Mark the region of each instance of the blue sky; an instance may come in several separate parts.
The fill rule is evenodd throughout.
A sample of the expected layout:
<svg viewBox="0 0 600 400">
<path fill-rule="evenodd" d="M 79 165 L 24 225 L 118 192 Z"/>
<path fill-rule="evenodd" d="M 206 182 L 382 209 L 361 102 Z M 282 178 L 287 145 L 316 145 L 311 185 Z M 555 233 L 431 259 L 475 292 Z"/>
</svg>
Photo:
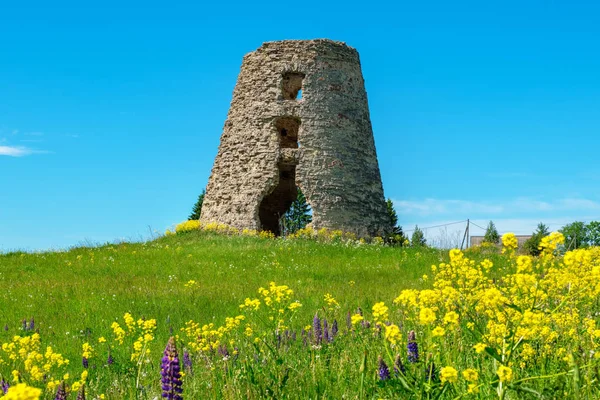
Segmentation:
<svg viewBox="0 0 600 400">
<path fill-rule="evenodd" d="M 0 16 L 0 250 L 62 248 L 79 244 L 144 238 L 186 218 L 208 179 L 243 55 L 270 40 L 324 38 L 344 41 L 360 52 L 386 198 L 394 199 L 404 229 L 471 219 L 482 226 L 492 219 L 502 232 L 530 233 L 541 220 L 555 230 L 568 221 L 600 219 L 600 165 L 597 161 L 600 138 L 600 4 L 592 1 L 478 1 L 310 2 L 117 2 L 108 0 L 92 6 L 90 2 L 15 2 L 3 4 Z M 463 228 L 458 224 L 446 228 L 450 233 Z M 440 234 L 437 228 L 428 230 L 429 236 Z"/>
</svg>

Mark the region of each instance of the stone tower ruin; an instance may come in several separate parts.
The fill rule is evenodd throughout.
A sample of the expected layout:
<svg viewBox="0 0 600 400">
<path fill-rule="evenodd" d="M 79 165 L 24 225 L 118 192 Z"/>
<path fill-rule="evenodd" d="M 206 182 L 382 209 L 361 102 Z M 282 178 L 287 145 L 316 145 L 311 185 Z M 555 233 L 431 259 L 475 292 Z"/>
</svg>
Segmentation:
<svg viewBox="0 0 600 400">
<path fill-rule="evenodd" d="M 321 39 L 317 40 L 290 40 L 264 43 L 260 48 L 244 57 L 202 207 L 201 221 L 222 223 L 241 229 L 267 230 L 280 235 L 279 220 L 297 197 L 297 186 L 301 189 L 312 209 L 313 228 L 341 229 L 362 236 L 384 235 L 391 229 L 384 197 L 358 52 L 344 43 Z"/>
</svg>

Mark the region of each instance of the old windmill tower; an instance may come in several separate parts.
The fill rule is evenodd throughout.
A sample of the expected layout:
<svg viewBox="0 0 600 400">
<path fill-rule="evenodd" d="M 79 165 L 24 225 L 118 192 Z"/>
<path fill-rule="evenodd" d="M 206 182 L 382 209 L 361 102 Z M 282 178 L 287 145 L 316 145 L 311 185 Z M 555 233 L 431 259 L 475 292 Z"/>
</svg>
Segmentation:
<svg viewBox="0 0 600 400">
<path fill-rule="evenodd" d="M 280 233 L 279 220 L 297 196 L 297 187 L 301 188 L 313 211 L 314 229 L 327 228 L 353 232 L 360 236 L 381 235 L 389 231 L 390 223 L 386 208 L 358 52 L 344 43 L 320 39 L 316 40 L 290 40 L 264 43 L 260 48 L 244 57 L 204 200 L 201 216 L 202 222 L 220 222 L 240 229 L 247 228 Z"/>
</svg>

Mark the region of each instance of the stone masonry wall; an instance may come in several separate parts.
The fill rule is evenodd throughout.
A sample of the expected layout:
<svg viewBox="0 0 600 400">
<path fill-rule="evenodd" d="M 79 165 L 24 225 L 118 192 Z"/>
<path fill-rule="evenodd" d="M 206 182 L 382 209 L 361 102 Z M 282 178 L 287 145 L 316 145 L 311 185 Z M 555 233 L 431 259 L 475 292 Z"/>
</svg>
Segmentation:
<svg viewBox="0 0 600 400">
<path fill-rule="evenodd" d="M 327 228 L 354 232 L 360 236 L 382 235 L 390 229 L 373 137 L 366 94 L 357 51 L 341 42 L 320 40 L 267 42 L 244 58 L 208 186 L 200 220 L 221 222 L 237 228 L 264 229 L 278 233 L 277 221 L 296 197 L 296 186 L 300 187 L 313 211 L 313 225 L 314 229 Z"/>
</svg>

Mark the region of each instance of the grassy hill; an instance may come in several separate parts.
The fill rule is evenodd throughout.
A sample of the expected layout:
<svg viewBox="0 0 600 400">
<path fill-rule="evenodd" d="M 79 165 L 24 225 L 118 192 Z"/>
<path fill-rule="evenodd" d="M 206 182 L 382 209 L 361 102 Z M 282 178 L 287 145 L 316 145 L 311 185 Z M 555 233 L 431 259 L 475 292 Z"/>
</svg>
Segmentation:
<svg viewBox="0 0 600 400">
<path fill-rule="evenodd" d="M 26 253 L 16 252 L 0 255 L 0 328 L 0 342 L 5 344 L 0 354 L 0 372 L 6 381 L 14 381 L 13 371 L 19 371 L 21 381 L 46 390 L 44 398 L 54 398 L 55 387 L 68 372 L 67 384 L 74 389 L 85 382 L 89 398 L 154 398 L 160 395 L 160 358 L 170 335 L 176 336 L 181 360 L 188 351 L 193 367 L 184 378 L 185 398 L 358 398 L 387 397 L 420 398 L 454 398 L 467 392 L 469 380 L 455 381 L 450 370 L 441 368 L 450 362 L 460 371 L 474 367 L 487 382 L 468 396 L 483 398 L 498 394 L 499 385 L 505 398 L 522 398 L 554 388 L 572 392 L 572 364 L 561 360 L 573 351 L 566 348 L 559 361 L 549 358 L 542 369 L 537 365 L 498 360 L 495 338 L 486 333 L 486 326 L 500 315 L 486 315 L 487 309 L 510 310 L 509 321 L 526 314 L 523 305 L 514 291 L 516 283 L 499 284 L 503 277 L 529 274 L 534 281 L 544 282 L 543 260 L 533 260 L 536 270 L 518 272 L 517 259 L 492 252 L 470 251 L 470 261 L 440 250 L 425 248 L 401 248 L 339 240 L 331 243 L 300 239 L 293 240 L 271 239 L 196 231 L 163 237 L 151 242 L 76 248 L 62 252 Z M 498 380 L 498 367 L 505 364 L 529 377 L 542 372 L 558 374 L 550 383 L 533 379 L 526 392 Z M 422 357 L 413 366 L 407 356 L 407 333 L 416 330 Z M 506 296 L 506 303 L 478 309 L 496 283 L 501 288 L 498 296 Z M 326 318 L 330 336 L 334 319 L 340 331 L 332 342 L 315 336 Z M 481 359 L 471 348 L 480 341 L 487 345 L 490 356 Z M 456 288 L 445 298 L 440 285 L 444 268 L 455 271 L 444 276 L 446 286 Z M 434 319 L 428 327 L 418 312 L 425 308 L 433 310 Z M 392 370 L 392 378 L 382 380 L 380 358 Z M 463 308 L 453 296 L 462 290 L 471 303 Z M 587 299 L 563 299 L 589 305 L 582 314 L 599 308 Z M 393 374 L 396 355 L 403 359 L 404 373 Z M 577 353 L 574 358 L 583 371 L 594 371 Z M 260 310 L 239 306 L 255 299 L 261 303 Z M 53 351 L 70 360 L 69 365 L 51 357 Z M 569 326 L 585 327 L 583 315 Z M 413 306 L 408 299 L 413 292 L 420 296 Z M 532 350 L 539 355 L 545 354 L 541 343 Z M 398 297 L 406 289 L 414 289 L 403 300 Z M 455 310 L 461 321 L 448 322 Z M 355 324 L 345 325 L 349 312 Z M 542 310 L 534 300 L 531 311 Z M 470 298 L 480 290 L 483 294 L 475 300 Z M 563 332 L 546 320 L 553 331 Z M 87 359 L 88 369 L 83 366 L 82 354 Z M 477 286 L 465 287 L 479 279 Z M 319 326 L 312 320 L 317 314 Z"/>
</svg>

